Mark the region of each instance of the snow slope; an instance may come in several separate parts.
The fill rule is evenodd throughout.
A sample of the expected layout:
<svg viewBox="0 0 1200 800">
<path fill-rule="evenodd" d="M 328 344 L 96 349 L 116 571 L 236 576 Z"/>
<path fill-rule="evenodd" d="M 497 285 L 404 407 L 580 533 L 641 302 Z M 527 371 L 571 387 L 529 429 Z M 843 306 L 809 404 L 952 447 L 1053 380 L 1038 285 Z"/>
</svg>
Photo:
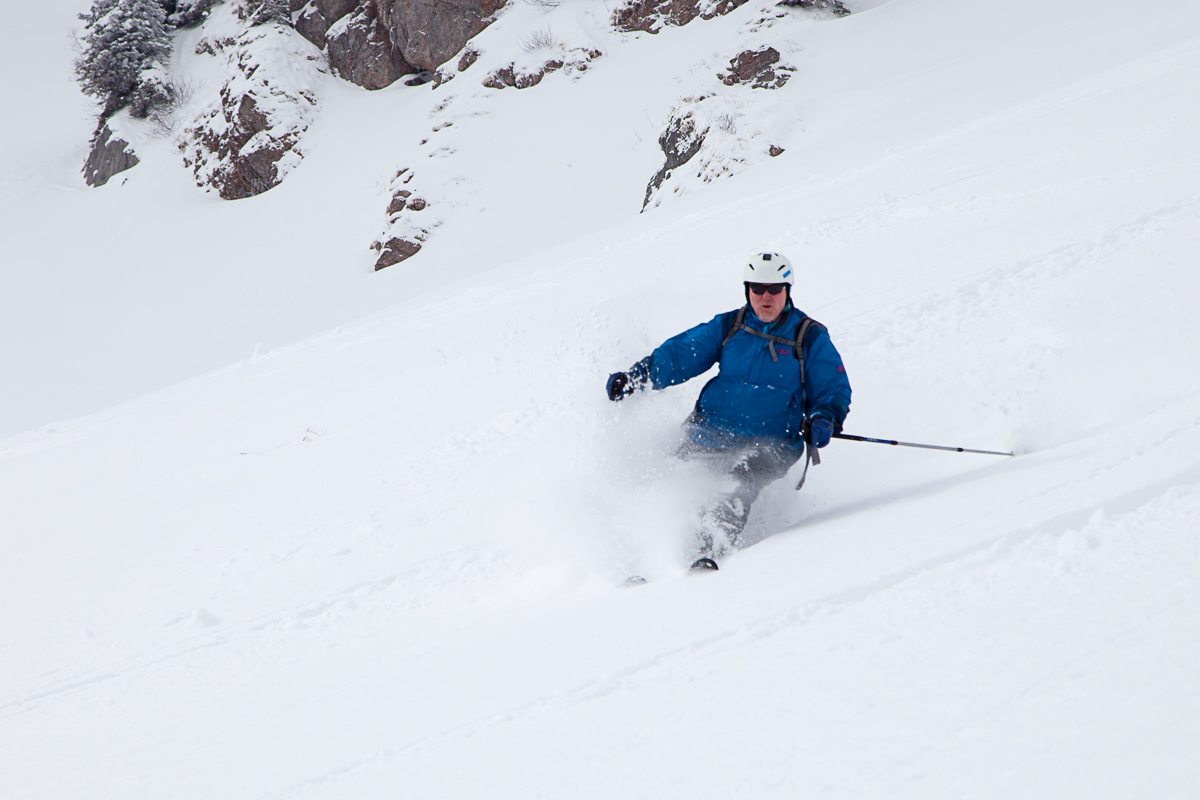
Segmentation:
<svg viewBox="0 0 1200 800">
<path fill-rule="evenodd" d="M 517 6 L 485 34 L 481 69 L 534 27 L 551 24 L 564 41 L 587 34 L 604 53 L 581 78 L 553 73 L 532 89 L 481 92 L 466 72 L 436 91 L 397 88 L 369 95 L 329 80 L 303 162 L 280 188 L 228 204 L 199 195 L 165 146 L 119 184 L 88 192 L 66 180 L 65 145 L 34 153 L 45 167 L 22 172 L 5 160 L 5 248 L 28 256 L 59 213 L 74 214 L 62 240 L 88 250 L 106 272 L 15 273 L 45 301 L 22 303 L 5 291 L 5 374 L 59 392 L 83 362 L 105 365 L 72 414 L 222 362 L 240 361 L 114 407 L 0 440 L 0 797 L 1072 797 L 1193 797 L 1199 787 L 1200 641 L 1200 393 L 1197 271 L 1200 8 L 1174 1 L 1140 17 L 1118 2 L 984 5 L 937 0 L 890 0 L 833 22 L 792 14 L 765 28 L 759 4 L 651 37 L 603 30 L 604 3 Z M 800 267 L 799 305 L 829 326 L 855 387 L 850 432 L 1019 452 L 1007 460 L 835 442 L 797 495 L 793 475 L 765 492 L 749 523 L 754 544 L 705 577 L 682 575 L 687 513 L 706 481 L 668 458 L 699 381 L 612 407 L 601 382 L 673 333 L 738 305 L 740 256 L 760 247 L 784 250 Z M 724 92 L 743 137 L 712 157 L 748 156 L 717 182 L 685 181 L 658 207 L 639 213 L 645 182 L 662 161 L 654 140 L 675 105 L 700 90 L 722 91 L 714 76 L 738 50 L 772 42 L 797 73 L 776 95 Z M 440 196 L 441 223 L 418 258 L 373 275 L 365 245 L 381 229 L 388 179 L 405 165 Z M 152 282 L 181 214 L 202 230 L 176 258 L 191 267 Z M 133 216 L 154 221 L 145 252 L 117 247 Z M 67 274 L 110 313 L 54 292 Z M 635 589 L 618 585 L 631 569 L 654 579 Z M 456 124 L 418 143 L 449 112 Z M 750 140 L 786 148 L 772 160 Z"/>
</svg>

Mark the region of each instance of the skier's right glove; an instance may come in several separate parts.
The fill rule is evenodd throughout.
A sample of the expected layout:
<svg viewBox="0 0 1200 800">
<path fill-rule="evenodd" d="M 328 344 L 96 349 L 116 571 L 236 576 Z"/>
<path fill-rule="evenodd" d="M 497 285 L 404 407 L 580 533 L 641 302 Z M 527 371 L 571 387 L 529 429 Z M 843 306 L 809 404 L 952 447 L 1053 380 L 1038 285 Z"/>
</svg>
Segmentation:
<svg viewBox="0 0 1200 800">
<path fill-rule="evenodd" d="M 618 372 L 610 375 L 606 384 L 607 393 L 610 400 L 616 402 L 647 386 L 651 381 L 651 370 L 652 356 L 647 356 L 636 363 L 626 372 Z"/>
<path fill-rule="evenodd" d="M 831 421 L 822 417 L 814 417 L 811 421 L 810 432 L 811 442 L 814 447 L 819 449 L 828 445 L 834 431 L 834 426 Z"/>
<path fill-rule="evenodd" d="M 607 393 L 610 400 L 615 402 L 621 400 L 634 392 L 634 388 L 627 373 L 621 372 L 617 372 L 610 375 L 607 381 L 606 386 Z"/>
</svg>

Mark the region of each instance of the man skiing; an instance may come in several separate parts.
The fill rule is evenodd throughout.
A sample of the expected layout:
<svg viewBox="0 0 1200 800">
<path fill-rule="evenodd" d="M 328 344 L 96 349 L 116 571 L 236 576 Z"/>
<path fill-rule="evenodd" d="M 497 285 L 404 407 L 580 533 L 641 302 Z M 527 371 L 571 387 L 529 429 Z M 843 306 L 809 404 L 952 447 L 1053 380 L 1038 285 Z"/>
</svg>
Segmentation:
<svg viewBox="0 0 1200 800">
<path fill-rule="evenodd" d="M 851 389 L 840 357 L 824 327 L 793 306 L 790 293 L 795 281 L 790 261 L 777 253 L 759 253 L 743 268 L 747 305 L 672 337 L 626 372 L 612 373 L 606 384 L 609 399 L 616 402 L 647 386 L 657 390 L 684 382 L 703 373 L 719 362 L 719 373 L 704 386 L 684 426 L 686 438 L 678 454 L 685 459 L 703 461 L 732 480 L 732 490 L 714 499 L 702 512 L 697 539 L 698 557 L 692 569 L 717 569 L 716 559 L 738 545 L 753 502 L 766 485 L 782 477 L 804 455 L 806 440 L 810 447 L 823 448 L 841 427 L 850 407 Z"/>
</svg>

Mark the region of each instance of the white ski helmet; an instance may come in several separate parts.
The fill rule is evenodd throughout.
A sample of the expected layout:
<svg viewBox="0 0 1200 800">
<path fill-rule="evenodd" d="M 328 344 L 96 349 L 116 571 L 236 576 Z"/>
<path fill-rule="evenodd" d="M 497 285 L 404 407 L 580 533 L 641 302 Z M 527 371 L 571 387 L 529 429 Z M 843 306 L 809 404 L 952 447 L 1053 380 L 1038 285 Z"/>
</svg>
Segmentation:
<svg viewBox="0 0 1200 800">
<path fill-rule="evenodd" d="M 795 283 L 792 266 L 789 260 L 783 255 L 776 253 L 758 253 L 751 258 L 744 269 L 744 282 L 768 284 L 777 283 L 784 283 L 793 287 Z"/>
</svg>

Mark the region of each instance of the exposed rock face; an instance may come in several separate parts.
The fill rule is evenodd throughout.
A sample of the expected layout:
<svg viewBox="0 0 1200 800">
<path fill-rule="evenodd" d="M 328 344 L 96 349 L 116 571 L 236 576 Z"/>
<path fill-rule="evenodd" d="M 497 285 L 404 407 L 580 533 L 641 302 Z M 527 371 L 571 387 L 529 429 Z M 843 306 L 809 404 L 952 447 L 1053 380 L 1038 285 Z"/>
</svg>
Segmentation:
<svg viewBox="0 0 1200 800">
<path fill-rule="evenodd" d="M 342 18 L 329 29 L 326 35 L 330 65 L 339 76 L 370 90 L 384 88 L 403 76 L 417 71 L 406 61 L 399 49 L 394 48 L 383 25 L 379 22 L 374 3 L 368 3 L 355 10 L 353 14 Z"/>
<path fill-rule="evenodd" d="M 484 29 L 506 0 L 307 0 L 291 0 L 294 11 L 299 12 L 295 22 L 297 31 L 320 49 L 328 48 L 329 61 L 340 76 L 367 89 L 384 88 L 404 75 L 423 72 L 436 73 L 438 67 L 462 50 L 467 41 Z"/>
<path fill-rule="evenodd" d="M 318 76 L 311 49 L 296 40 L 296 33 L 283 25 L 273 23 L 249 28 L 230 43 L 229 76 L 221 88 L 219 102 L 202 113 L 186 131 L 180 147 L 199 185 L 215 188 L 223 199 L 239 199 L 259 194 L 277 185 L 302 156 L 296 147 L 314 115 L 317 100 L 311 87 Z"/>
<path fill-rule="evenodd" d="M 222 110 L 226 124 L 223 136 L 209 131 L 202 131 L 197 141 L 222 162 L 208 178 L 208 183 L 216 188 L 223 199 L 239 199 L 254 196 L 278 185 L 281 180 L 277 164 L 284 154 L 292 150 L 299 139 L 299 133 L 290 131 L 279 137 L 273 136 L 267 115 L 260 109 L 257 97 L 249 93 L 235 97 L 230 93 L 222 91 Z M 246 146 L 260 133 L 262 141 L 251 147 Z M 202 178 L 198 170 L 197 179 Z"/>
<path fill-rule="evenodd" d="M 375 0 L 379 5 L 380 18 L 387 29 L 393 44 L 401 51 L 408 62 L 419 69 L 434 71 L 462 49 L 466 42 L 484 29 L 492 16 L 505 4 L 506 0 Z"/>
<path fill-rule="evenodd" d="M 313 0 L 313 3 L 321 14 L 327 19 L 331 21 L 335 21 L 345 16 L 354 10 L 359 4 L 359 0 Z"/>
<path fill-rule="evenodd" d="M 648 184 L 643 204 L 644 210 L 653 194 L 671 174 L 674 170 L 691 160 L 700 150 L 704 141 L 704 131 L 698 131 L 695 119 L 690 112 L 680 116 L 674 116 L 666 129 L 659 138 L 658 142 L 666 157 L 665 164 L 652 178 Z"/>
<path fill-rule="evenodd" d="M 329 23 L 313 4 L 309 4 L 303 8 L 299 16 L 294 20 L 294 27 L 303 37 L 322 50 L 326 45 L 326 34 L 329 27 Z"/>
<path fill-rule="evenodd" d="M 392 238 L 381 246 L 381 253 L 375 264 L 375 270 L 377 271 L 404 261 L 419 252 L 423 245 L 419 243 L 399 238 Z"/>
<path fill-rule="evenodd" d="M 633 0 L 613 14 L 613 22 L 618 29 L 626 31 L 643 31 L 656 34 L 664 25 L 683 26 L 696 18 L 709 19 L 726 14 L 744 4 L 748 0 Z"/>
<path fill-rule="evenodd" d="M 780 54 L 774 47 L 768 47 L 758 51 L 745 50 L 730 61 L 730 73 L 718 75 L 724 84 L 731 86 L 741 83 L 748 83 L 755 88 L 774 89 L 783 86 L 790 77 L 791 67 L 780 67 L 780 71 L 776 72 L 775 65 L 779 62 Z"/>
<path fill-rule="evenodd" d="M 326 47 L 326 33 L 332 25 L 358 8 L 358 0 L 311 0 L 307 3 L 302 0 L 291 0 L 293 5 L 292 12 L 301 11 L 295 23 L 296 29 L 307 39 L 320 49 Z"/>
<path fill-rule="evenodd" d="M 96 133 L 92 141 L 91 151 L 84 167 L 84 174 L 87 184 L 94 187 L 103 186 L 112 176 L 138 164 L 139 160 L 129 147 L 129 143 L 115 136 L 109 126 L 105 124 Z"/>
</svg>

